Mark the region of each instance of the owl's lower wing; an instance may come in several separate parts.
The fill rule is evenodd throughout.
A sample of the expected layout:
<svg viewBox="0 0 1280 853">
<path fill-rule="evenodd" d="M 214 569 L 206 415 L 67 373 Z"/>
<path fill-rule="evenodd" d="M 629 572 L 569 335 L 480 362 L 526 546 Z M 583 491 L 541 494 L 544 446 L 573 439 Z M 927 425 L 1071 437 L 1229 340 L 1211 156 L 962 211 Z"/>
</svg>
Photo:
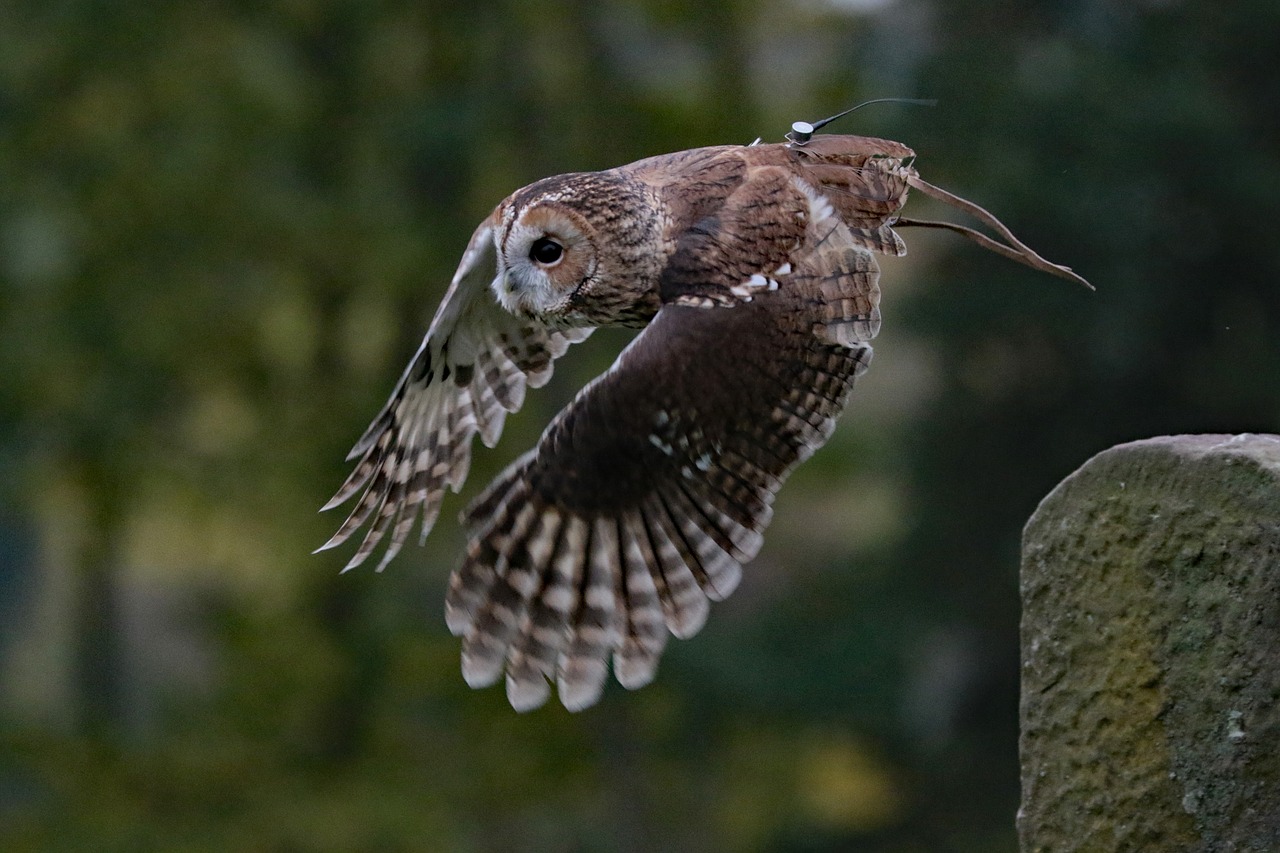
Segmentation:
<svg viewBox="0 0 1280 853">
<path fill-rule="evenodd" d="M 475 231 L 449 289 L 421 345 L 382 410 L 347 456 L 358 461 L 353 471 L 323 509 L 331 509 L 360 494 L 349 516 L 319 551 L 338 546 L 368 522 L 368 530 L 343 572 L 362 564 L 389 532 L 391 540 L 377 569 L 381 570 L 399 551 L 419 518 L 423 540 L 436 521 L 446 486 L 458 491 L 468 473 L 473 436 L 478 432 L 486 447 L 496 444 L 506 415 L 521 407 L 526 387 L 539 387 L 551 377 L 552 363 L 570 344 L 588 337 L 590 329 L 557 331 L 507 313 L 493 300 L 488 288 L 497 270 L 491 220 L 484 223 Z"/>
<path fill-rule="evenodd" d="M 490 685 L 506 671 L 508 697 L 518 711 L 537 707 L 547 699 L 554 678 L 566 708 L 578 710 L 598 701 L 612 656 L 615 675 L 629 689 L 651 681 L 669 632 L 685 638 L 701 629 L 712 601 L 722 599 L 737 587 L 742 565 L 757 554 L 776 493 L 792 469 L 826 441 L 855 378 L 870 362 L 869 340 L 878 327 L 878 272 L 871 255 L 842 230 L 797 262 L 777 289 L 729 308 L 666 305 L 611 369 L 584 389 L 548 428 L 536 449 L 512 464 L 467 511 L 473 537 L 463 563 L 451 579 L 446 608 L 449 629 L 463 637 L 462 672 L 472 686 Z"/>
</svg>

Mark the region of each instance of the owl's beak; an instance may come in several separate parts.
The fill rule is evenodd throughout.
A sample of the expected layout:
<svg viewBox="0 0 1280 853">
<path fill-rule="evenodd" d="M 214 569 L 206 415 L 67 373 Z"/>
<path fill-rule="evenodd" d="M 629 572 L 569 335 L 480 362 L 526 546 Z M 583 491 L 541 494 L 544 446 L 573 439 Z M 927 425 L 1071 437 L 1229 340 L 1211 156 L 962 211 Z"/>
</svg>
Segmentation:
<svg viewBox="0 0 1280 853">
<path fill-rule="evenodd" d="M 528 295 L 527 288 L 522 287 L 520 279 L 509 270 L 502 270 L 493 282 L 493 291 L 499 303 L 505 310 L 514 315 L 526 318 L 534 316 Z"/>
</svg>

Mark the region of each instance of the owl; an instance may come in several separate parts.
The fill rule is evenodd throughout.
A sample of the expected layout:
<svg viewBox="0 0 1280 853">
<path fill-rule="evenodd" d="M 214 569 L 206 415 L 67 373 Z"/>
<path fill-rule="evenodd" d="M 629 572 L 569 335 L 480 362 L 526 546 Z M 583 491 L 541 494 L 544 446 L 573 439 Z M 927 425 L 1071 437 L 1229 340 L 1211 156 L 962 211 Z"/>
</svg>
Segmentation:
<svg viewBox="0 0 1280 853">
<path fill-rule="evenodd" d="M 868 367 L 880 323 L 877 254 L 900 256 L 907 250 L 895 226 L 943 227 L 1039 270 L 1083 282 L 1074 272 L 1040 258 L 983 209 L 927 183 L 915 172 L 913 150 L 895 141 L 847 135 L 816 135 L 801 122 L 785 143 L 708 147 L 657 156 L 609 170 L 548 177 L 512 193 L 477 228 L 424 339 L 385 405 L 348 456 L 356 467 L 324 509 L 355 499 L 354 509 L 321 551 L 367 529 L 345 571 L 363 563 L 385 539 L 381 571 L 418 525 L 424 541 L 439 513 L 446 489 L 459 490 L 467 475 L 474 435 L 491 448 L 527 391 L 547 382 L 555 359 L 598 326 L 642 328 L 606 372 L 591 382 L 552 421 L 535 446 L 501 473 L 462 514 L 470 542 L 447 587 L 446 626 L 461 639 L 462 674 L 474 688 L 505 680 L 508 699 L 518 712 L 542 706 L 556 686 L 562 704 L 573 712 L 597 703 L 611 670 L 625 689 L 650 683 L 669 635 L 686 639 L 703 627 L 711 604 L 731 594 L 760 548 L 775 496 L 792 470 L 826 442 L 857 378 Z M 911 187 L 963 210 L 987 225 L 1000 239 L 952 223 L 909 220 L 900 215 Z"/>
</svg>

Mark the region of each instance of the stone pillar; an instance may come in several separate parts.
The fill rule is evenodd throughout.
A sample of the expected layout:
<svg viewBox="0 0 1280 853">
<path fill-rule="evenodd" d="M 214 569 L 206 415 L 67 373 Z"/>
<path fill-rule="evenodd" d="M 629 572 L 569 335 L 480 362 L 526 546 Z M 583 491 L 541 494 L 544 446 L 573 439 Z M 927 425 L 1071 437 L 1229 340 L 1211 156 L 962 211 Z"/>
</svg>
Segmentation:
<svg viewBox="0 0 1280 853">
<path fill-rule="evenodd" d="M 1118 446 L 1096 455 L 1046 497 L 1025 528 L 1022 555 L 1021 807 L 1017 823 L 1023 852 L 1098 851 L 1279 853 L 1280 849 L 1280 435 L 1206 435 L 1162 437 Z"/>
</svg>

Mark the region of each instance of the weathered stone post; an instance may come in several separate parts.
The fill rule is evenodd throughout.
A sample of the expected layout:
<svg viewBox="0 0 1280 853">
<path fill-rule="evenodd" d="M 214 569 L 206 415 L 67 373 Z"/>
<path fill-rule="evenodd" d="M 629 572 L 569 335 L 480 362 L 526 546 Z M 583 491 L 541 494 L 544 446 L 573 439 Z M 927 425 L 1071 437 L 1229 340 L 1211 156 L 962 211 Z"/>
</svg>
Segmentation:
<svg viewBox="0 0 1280 853">
<path fill-rule="evenodd" d="M 1207 435 L 1157 438 L 1118 446 L 1097 455 L 1059 485 L 1042 503 L 1025 528 L 1022 558 L 1021 806 L 1018 823 L 1022 852 L 1109 851 L 1280 853 L 1280 435 Z"/>
</svg>

